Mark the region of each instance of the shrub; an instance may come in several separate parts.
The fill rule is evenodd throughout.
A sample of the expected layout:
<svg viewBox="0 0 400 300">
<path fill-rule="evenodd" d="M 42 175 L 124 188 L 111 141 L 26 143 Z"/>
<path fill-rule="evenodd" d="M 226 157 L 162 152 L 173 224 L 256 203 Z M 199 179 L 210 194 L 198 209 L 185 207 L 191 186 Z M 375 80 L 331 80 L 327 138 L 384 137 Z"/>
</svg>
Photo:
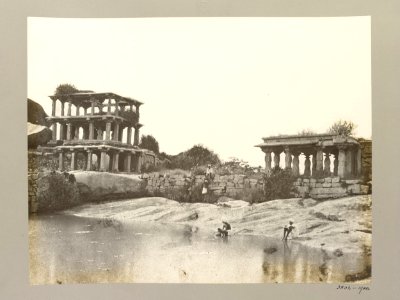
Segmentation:
<svg viewBox="0 0 400 300">
<path fill-rule="evenodd" d="M 281 169 L 280 167 L 276 167 L 272 169 L 270 176 L 264 175 L 264 191 L 265 197 L 264 195 L 265 200 L 281 199 L 290 198 L 294 189 L 293 184 L 296 178 L 292 173 L 291 169 Z"/>
</svg>

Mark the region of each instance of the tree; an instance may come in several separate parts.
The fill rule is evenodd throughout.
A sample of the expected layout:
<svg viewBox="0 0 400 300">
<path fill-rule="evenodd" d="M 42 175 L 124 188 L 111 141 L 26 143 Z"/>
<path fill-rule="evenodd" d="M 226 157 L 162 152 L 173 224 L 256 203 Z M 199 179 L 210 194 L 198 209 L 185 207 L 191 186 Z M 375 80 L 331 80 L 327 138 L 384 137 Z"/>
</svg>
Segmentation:
<svg viewBox="0 0 400 300">
<path fill-rule="evenodd" d="M 336 122 L 328 129 L 328 133 L 343 136 L 350 136 L 354 135 L 356 126 L 353 122 L 349 121 L 344 121 L 340 120 Z"/>
<path fill-rule="evenodd" d="M 141 140 L 139 146 L 141 148 L 147 149 L 152 151 L 156 154 L 159 154 L 159 144 L 157 140 L 151 135 L 142 135 Z"/>
<path fill-rule="evenodd" d="M 62 84 L 58 85 L 54 93 L 56 95 L 70 94 L 79 92 L 79 91 L 74 85 L 66 83 L 67 84 Z"/>
<path fill-rule="evenodd" d="M 204 166 L 208 164 L 220 164 L 220 160 L 217 154 L 205 147 L 201 145 L 196 145 L 186 151 L 174 156 L 171 156 L 171 168 L 178 168 L 188 170 L 194 167 L 200 166 Z"/>
</svg>

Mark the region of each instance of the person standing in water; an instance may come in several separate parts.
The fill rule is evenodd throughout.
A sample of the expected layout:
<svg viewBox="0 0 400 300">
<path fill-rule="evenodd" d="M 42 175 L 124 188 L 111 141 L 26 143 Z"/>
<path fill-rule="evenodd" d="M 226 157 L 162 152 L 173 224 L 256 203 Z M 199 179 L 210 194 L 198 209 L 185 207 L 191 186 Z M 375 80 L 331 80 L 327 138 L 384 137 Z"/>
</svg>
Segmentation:
<svg viewBox="0 0 400 300">
<path fill-rule="evenodd" d="M 295 226 L 293 225 L 293 221 L 289 221 L 289 225 L 285 225 L 284 228 L 284 232 L 282 240 L 287 240 L 289 234 L 294 230 Z"/>
</svg>

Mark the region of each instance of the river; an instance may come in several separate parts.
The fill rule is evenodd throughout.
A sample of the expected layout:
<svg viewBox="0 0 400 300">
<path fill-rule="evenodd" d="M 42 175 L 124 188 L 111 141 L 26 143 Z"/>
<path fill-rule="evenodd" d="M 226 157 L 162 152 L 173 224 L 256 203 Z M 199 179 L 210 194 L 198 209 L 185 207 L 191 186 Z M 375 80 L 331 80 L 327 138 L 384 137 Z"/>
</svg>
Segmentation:
<svg viewBox="0 0 400 300">
<path fill-rule="evenodd" d="M 232 235 L 227 238 L 218 237 L 208 230 L 187 225 L 165 224 L 154 222 L 126 222 L 109 219 L 85 218 L 62 214 L 31 216 L 29 220 L 29 232 L 30 284 L 104 283 L 118 282 L 131 283 L 136 282 L 167 283 L 289 283 L 344 282 L 347 274 L 362 272 L 365 268 L 365 257 L 346 254 L 338 256 L 327 253 L 322 246 L 318 249 L 306 247 L 295 241 L 284 241 L 253 235 Z"/>
</svg>

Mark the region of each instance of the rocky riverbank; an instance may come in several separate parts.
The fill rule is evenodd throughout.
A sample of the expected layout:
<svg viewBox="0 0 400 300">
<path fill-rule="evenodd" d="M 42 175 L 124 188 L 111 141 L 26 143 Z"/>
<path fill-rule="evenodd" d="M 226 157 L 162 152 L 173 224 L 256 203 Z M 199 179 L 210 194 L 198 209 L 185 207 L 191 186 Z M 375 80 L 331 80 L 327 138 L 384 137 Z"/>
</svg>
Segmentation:
<svg viewBox="0 0 400 300">
<path fill-rule="evenodd" d="M 371 195 L 361 195 L 356 196 L 330 200 L 320 201 L 296 198 L 272 201 L 251 205 L 244 201 L 221 197 L 217 204 L 199 203 L 182 203 L 158 197 L 134 199 L 115 202 L 107 202 L 99 204 L 87 204 L 64 211 L 63 213 L 85 217 L 113 219 L 125 222 L 136 221 L 184 224 L 196 227 L 208 228 L 213 235 L 224 219 L 232 225 L 231 235 L 244 234 L 262 235 L 281 238 L 283 232 L 282 227 L 292 219 L 296 228 L 292 239 L 311 247 L 323 247 L 336 256 L 340 256 L 344 253 L 352 253 L 363 254 L 370 260 L 372 226 L 371 213 Z"/>
</svg>

